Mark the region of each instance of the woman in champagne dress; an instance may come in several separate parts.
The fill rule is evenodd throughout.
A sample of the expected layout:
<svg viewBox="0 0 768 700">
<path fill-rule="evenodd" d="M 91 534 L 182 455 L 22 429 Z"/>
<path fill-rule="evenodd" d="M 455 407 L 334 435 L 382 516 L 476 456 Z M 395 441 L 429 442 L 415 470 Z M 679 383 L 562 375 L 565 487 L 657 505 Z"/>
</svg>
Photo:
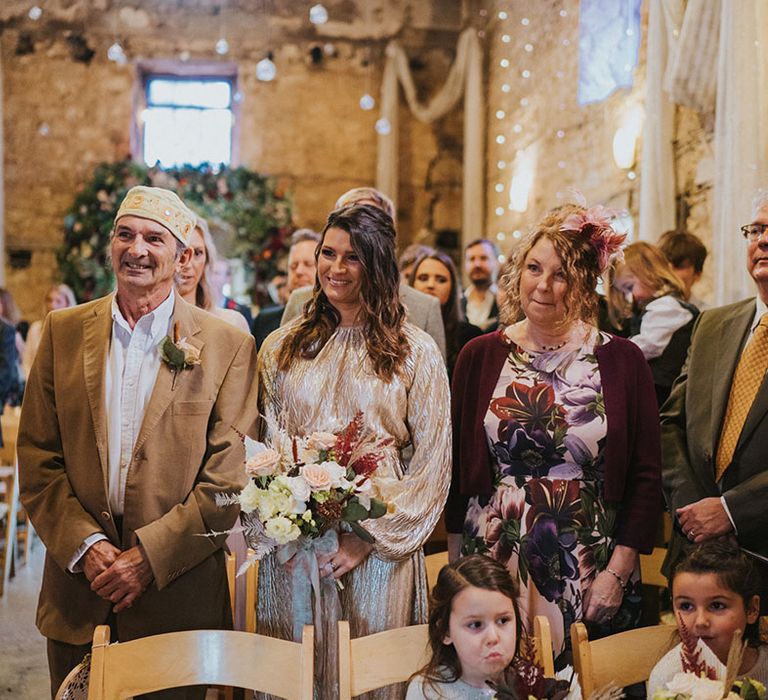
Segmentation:
<svg viewBox="0 0 768 700">
<path fill-rule="evenodd" d="M 317 276 L 314 293 L 301 318 L 269 335 L 259 355 L 260 408 L 266 426 L 277 426 L 285 435 L 302 437 L 316 431 L 339 432 L 362 410 L 366 430 L 380 439 L 391 438 L 376 472 L 385 500 L 395 506 L 392 513 L 363 523 L 376 542 L 369 544 L 350 531 L 340 530 L 338 552 L 318 557 L 321 575 L 337 579 L 344 587 L 339 591 L 341 619 L 349 620 L 353 639 L 390 628 L 427 622 L 427 592 L 422 547 L 438 520 L 446 499 L 450 478 L 450 441 L 449 392 L 445 366 L 433 339 L 407 322 L 398 294 L 399 277 L 395 257 L 395 232 L 391 218 L 375 206 L 357 204 L 331 212 L 317 251 Z M 270 555 L 260 565 L 257 620 L 259 633 L 290 639 L 294 620 L 291 568 Z M 338 697 L 335 624 L 324 601 L 321 629 L 316 631 L 323 641 L 316 647 L 315 696 L 323 700 Z M 401 698 L 401 688 L 391 687 L 369 694 L 370 698 Z M 262 437 L 270 441 L 268 427 Z"/>
</svg>

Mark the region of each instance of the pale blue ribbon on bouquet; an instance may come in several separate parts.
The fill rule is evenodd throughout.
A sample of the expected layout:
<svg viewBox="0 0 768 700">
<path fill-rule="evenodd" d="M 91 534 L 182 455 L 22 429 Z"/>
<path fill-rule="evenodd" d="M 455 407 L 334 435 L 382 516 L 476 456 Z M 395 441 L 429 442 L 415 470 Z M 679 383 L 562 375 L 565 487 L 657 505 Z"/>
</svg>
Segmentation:
<svg viewBox="0 0 768 700">
<path fill-rule="evenodd" d="M 275 553 L 279 563 L 284 564 L 293 557 L 292 582 L 293 629 L 293 638 L 297 643 L 302 641 L 303 625 L 314 624 L 316 645 L 322 641 L 323 633 L 323 603 L 326 605 L 326 624 L 333 630 L 341 616 L 341 607 L 335 578 L 331 576 L 321 577 L 317 557 L 324 554 L 332 554 L 339 550 L 338 536 L 336 530 L 328 530 L 319 538 L 313 539 L 303 537 L 279 547 Z M 312 613 L 314 592 L 314 620 Z"/>
</svg>

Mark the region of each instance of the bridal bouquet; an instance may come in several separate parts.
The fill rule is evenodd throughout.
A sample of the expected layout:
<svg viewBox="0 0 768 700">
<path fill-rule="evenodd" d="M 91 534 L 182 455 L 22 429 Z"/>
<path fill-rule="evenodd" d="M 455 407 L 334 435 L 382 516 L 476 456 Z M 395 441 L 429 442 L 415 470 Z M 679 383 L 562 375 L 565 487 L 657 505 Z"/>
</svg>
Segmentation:
<svg viewBox="0 0 768 700">
<path fill-rule="evenodd" d="M 243 516 L 243 525 L 235 530 L 242 531 L 255 553 L 245 566 L 279 548 L 279 559 L 286 562 L 302 547 L 310 547 L 315 540 L 325 539 L 328 546 L 313 546 L 317 553 L 335 551 L 329 547 L 337 546 L 335 527 L 341 522 L 347 523 L 350 529 L 362 539 L 372 543 L 374 539 L 361 523 L 365 520 L 379 518 L 388 512 L 389 507 L 380 496 L 375 477 L 378 464 L 384 456 L 384 449 L 393 439 L 378 440 L 364 430 L 364 416 L 360 411 L 340 433 L 316 432 L 302 438 L 289 436 L 278 430 L 273 431 L 270 446 L 245 437 L 246 458 L 245 470 L 249 476 L 248 483 L 239 494 L 220 498 L 222 504 L 239 503 Z"/>
</svg>

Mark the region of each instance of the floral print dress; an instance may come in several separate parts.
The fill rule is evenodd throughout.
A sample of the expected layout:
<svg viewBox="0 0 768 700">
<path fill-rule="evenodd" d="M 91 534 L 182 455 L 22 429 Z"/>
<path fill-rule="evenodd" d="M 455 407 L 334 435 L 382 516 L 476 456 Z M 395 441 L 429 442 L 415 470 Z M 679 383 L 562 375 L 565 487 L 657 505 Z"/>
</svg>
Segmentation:
<svg viewBox="0 0 768 700">
<path fill-rule="evenodd" d="M 531 630 L 534 615 L 548 616 L 559 666 L 570 661 L 570 623 L 581 620 L 583 596 L 597 573 L 607 567 L 614 545 L 615 509 L 603 503 L 603 451 L 607 428 L 599 368 L 594 351 L 596 344 L 608 342 L 608 336 L 595 333 L 580 347 L 534 353 L 512 344 L 484 420 L 494 471 L 494 493 L 489 497 L 473 497 L 469 503 L 462 542 L 463 554 L 482 552 L 500 561 L 519 576 L 521 614 Z M 607 624 L 590 628 L 590 638 L 636 626 L 640 616 L 639 573 L 635 571 L 619 612 Z"/>
</svg>

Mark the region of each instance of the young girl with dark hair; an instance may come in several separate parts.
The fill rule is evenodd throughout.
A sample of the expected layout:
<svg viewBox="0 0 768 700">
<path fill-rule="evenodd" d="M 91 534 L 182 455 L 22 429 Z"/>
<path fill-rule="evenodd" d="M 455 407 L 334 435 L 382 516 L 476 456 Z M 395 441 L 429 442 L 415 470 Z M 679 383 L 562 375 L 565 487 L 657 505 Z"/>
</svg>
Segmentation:
<svg viewBox="0 0 768 700">
<path fill-rule="evenodd" d="M 409 685 L 406 700 L 461 700 L 488 699 L 492 694 L 486 680 L 497 681 L 517 653 L 522 630 L 522 625 L 517 603 L 518 587 L 510 572 L 500 563 L 482 555 L 470 555 L 444 567 L 440 572 L 430 600 L 429 631 L 430 661 L 412 679 Z"/>
<path fill-rule="evenodd" d="M 740 630 L 748 643 L 738 674 L 768 684 L 768 648 L 760 642 L 758 624 L 760 605 L 760 579 L 752 560 L 733 543 L 712 540 L 693 547 L 674 569 L 672 577 L 672 601 L 680 632 L 702 640 L 714 653 L 720 662 L 725 666 L 735 630 Z M 657 663 L 652 672 L 647 685 L 649 698 L 682 671 L 681 644 L 678 644 Z"/>
</svg>

